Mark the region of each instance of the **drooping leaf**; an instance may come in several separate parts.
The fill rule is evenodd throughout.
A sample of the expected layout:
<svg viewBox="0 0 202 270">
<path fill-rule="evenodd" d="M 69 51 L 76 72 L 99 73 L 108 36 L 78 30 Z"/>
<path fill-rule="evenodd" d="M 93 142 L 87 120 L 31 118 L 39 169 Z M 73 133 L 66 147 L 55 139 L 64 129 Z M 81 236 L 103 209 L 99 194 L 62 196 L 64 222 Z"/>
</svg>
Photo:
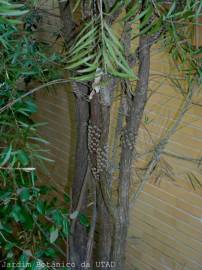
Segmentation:
<svg viewBox="0 0 202 270">
<path fill-rule="evenodd" d="M 58 228 L 57 228 L 53 226 L 50 228 L 50 243 L 53 243 L 57 240 L 58 236 L 59 233 Z"/>
<path fill-rule="evenodd" d="M 90 225 L 89 221 L 86 215 L 80 213 L 79 216 L 79 220 L 81 224 L 87 227 L 91 226 Z"/>
<path fill-rule="evenodd" d="M 25 151 L 21 150 L 18 150 L 17 153 L 17 159 L 19 160 L 22 165 L 23 166 L 27 166 L 29 163 L 29 159 L 28 155 Z"/>
<path fill-rule="evenodd" d="M 37 210 L 40 214 L 44 214 L 46 209 L 44 201 L 40 200 L 37 200 L 36 204 L 36 208 Z"/>
<path fill-rule="evenodd" d="M 20 269 L 22 270 L 27 269 L 27 267 L 29 260 L 29 256 L 27 254 L 23 253 L 20 257 L 19 262 L 20 267 L 21 265 Z"/>
<path fill-rule="evenodd" d="M 29 188 L 23 187 L 24 188 L 19 188 L 17 191 L 17 193 L 20 197 L 22 201 L 23 202 L 24 202 L 28 201 L 31 197 L 30 191 Z"/>
<path fill-rule="evenodd" d="M 1 155 L 0 164 L 0 166 L 4 166 L 9 160 L 11 156 L 12 150 L 12 145 L 10 144 L 3 152 Z"/>
</svg>

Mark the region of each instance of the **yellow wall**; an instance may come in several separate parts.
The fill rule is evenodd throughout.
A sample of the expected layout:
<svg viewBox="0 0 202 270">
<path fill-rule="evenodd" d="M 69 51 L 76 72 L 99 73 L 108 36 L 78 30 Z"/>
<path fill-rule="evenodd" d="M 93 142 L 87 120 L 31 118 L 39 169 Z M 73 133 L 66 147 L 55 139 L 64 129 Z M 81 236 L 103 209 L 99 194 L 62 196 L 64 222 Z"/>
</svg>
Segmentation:
<svg viewBox="0 0 202 270">
<path fill-rule="evenodd" d="M 131 224 L 128 243 L 128 269 L 134 269 L 134 264 L 141 269 L 170 269 L 174 270 L 183 269 L 198 270 L 202 269 L 202 206 L 201 187 L 194 190 L 186 174 L 192 172 L 202 182 L 201 172 L 202 166 L 186 161 L 163 155 L 160 163 L 162 168 L 166 171 L 167 169 L 174 181 L 168 177 L 164 175 L 164 171 L 160 173 L 160 167 L 154 174 L 144 188 L 134 207 L 131 210 Z M 174 75 L 173 68 L 168 60 L 170 56 L 165 53 L 159 53 L 157 47 L 152 51 L 150 86 L 154 92 L 147 105 L 145 113 L 152 122 L 146 126 L 147 132 L 143 124 L 139 136 L 139 141 L 138 148 L 140 153 L 151 147 L 153 141 L 159 140 L 167 127 L 175 118 L 176 111 L 182 101 L 181 95 L 170 85 L 167 77 L 163 77 L 155 74 L 167 74 Z M 202 149 L 202 111 L 200 106 L 193 105 L 186 114 L 178 130 L 170 139 L 166 149 L 168 153 L 195 159 L 201 157 Z M 195 99 L 199 104 L 202 100 L 202 96 L 198 95 Z"/>
<path fill-rule="evenodd" d="M 202 181 L 201 173 L 202 167 L 189 161 L 180 160 L 163 154 L 161 161 L 161 165 L 144 188 L 135 204 L 131 206 L 127 254 L 127 270 L 135 270 L 135 266 L 140 270 L 202 270 L 202 192 L 200 187 L 194 190 L 187 176 L 187 172 L 192 172 Z M 48 165 L 49 176 L 44 177 L 49 181 L 53 181 L 62 190 L 73 173 L 73 157 L 75 141 L 74 98 L 69 89 L 64 87 L 58 87 L 53 91 L 39 93 L 37 97 L 39 112 L 36 118 L 41 121 L 47 121 L 48 125 L 41 129 L 41 134 L 49 141 L 50 157 L 56 161 Z M 156 141 L 160 138 L 168 124 L 173 122 L 177 109 L 182 102 L 182 97 L 169 82 L 165 74 L 175 75 L 167 54 L 162 52 L 156 47 L 152 52 L 150 87 L 153 93 L 144 112 L 151 121 L 148 125 L 142 124 L 138 139 L 137 152 L 142 153 L 152 147 L 152 140 Z M 186 114 L 178 131 L 170 140 L 165 150 L 172 154 L 181 155 L 193 158 L 199 158 L 202 154 L 202 111 L 200 106 L 193 105 Z M 44 25 L 50 29 L 57 25 L 53 19 L 47 21 Z M 175 181 L 162 174 L 162 168 L 167 169 Z M 140 158 L 136 165 L 140 168 L 146 164 Z M 202 104 L 202 94 L 194 100 Z M 134 187 L 137 184 L 134 176 Z"/>
</svg>

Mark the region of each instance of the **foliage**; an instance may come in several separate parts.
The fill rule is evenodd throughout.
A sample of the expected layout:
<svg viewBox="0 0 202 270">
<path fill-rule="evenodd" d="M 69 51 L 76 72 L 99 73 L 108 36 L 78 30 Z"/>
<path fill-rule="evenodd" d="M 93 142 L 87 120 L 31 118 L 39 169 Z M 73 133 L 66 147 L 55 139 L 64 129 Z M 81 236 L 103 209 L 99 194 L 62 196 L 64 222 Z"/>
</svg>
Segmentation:
<svg viewBox="0 0 202 270">
<path fill-rule="evenodd" d="M 55 259 L 64 255 L 60 248 L 55 245 L 58 241 L 65 241 L 69 231 L 69 220 L 67 211 L 68 207 L 65 203 L 62 208 L 58 203 L 54 197 L 50 200 L 47 199 L 47 195 L 51 197 L 51 189 L 44 186 L 32 186 L 28 183 L 21 184 L 21 179 L 16 178 L 15 190 L 13 186 L 13 182 L 8 180 L 8 175 L 7 178 L 8 184 L 1 187 L 0 198 L 1 207 L 0 212 L 1 219 L 0 226 L 0 244 L 3 250 L 2 255 L 7 263 L 25 261 L 29 261 L 34 269 L 34 265 L 39 259 L 43 261 L 50 259 Z"/>
<path fill-rule="evenodd" d="M 40 15 L 34 10 L 27 11 L 25 7 L 21 5 L 11 4 L 4 1 L 0 1 L 0 97 L 0 106 L 3 107 L 21 96 L 24 92 L 24 82 L 26 87 L 32 79 L 40 83 L 44 83 L 58 76 L 58 67 L 61 72 L 65 64 L 66 68 L 77 82 L 88 81 L 89 91 L 97 81 L 102 84 L 102 75 L 109 75 L 110 79 L 118 78 L 125 86 L 121 97 L 127 99 L 129 109 L 124 117 L 123 133 L 127 134 L 124 146 L 124 140 L 119 143 L 123 154 L 120 158 L 120 167 L 127 167 L 127 178 L 122 171 L 117 182 L 118 190 L 117 196 L 111 196 L 112 188 L 112 179 L 111 174 L 106 167 L 101 173 L 106 173 L 100 186 L 95 186 L 95 192 L 102 201 L 104 211 L 112 216 L 114 227 L 111 235 L 112 249 L 109 254 L 115 254 L 115 259 L 121 264 L 127 231 L 129 204 L 130 171 L 133 157 L 133 149 L 137 139 L 133 134 L 137 135 L 147 96 L 148 81 L 142 83 L 143 87 L 138 87 L 138 83 L 134 83 L 135 87 L 133 93 L 139 93 L 135 96 L 130 94 L 131 81 L 145 80 L 144 73 L 142 77 L 134 73 L 131 59 L 135 58 L 135 62 L 141 71 L 142 60 L 139 56 L 145 48 L 150 48 L 156 42 L 160 42 L 162 47 L 170 53 L 175 64 L 188 83 L 188 87 L 181 92 L 186 99 L 192 97 L 193 83 L 201 81 L 201 61 L 196 57 L 201 53 L 201 49 L 196 49 L 187 33 L 201 13 L 201 1 L 189 0 L 172 2 L 143 0 L 137 1 L 127 0 L 123 1 L 93 0 L 86 1 L 78 0 L 73 2 L 72 13 L 80 11 L 81 15 L 73 40 L 69 41 L 66 59 L 57 54 L 45 53 L 52 46 L 36 41 L 33 31 L 40 22 Z M 59 202 L 53 198 L 56 190 L 37 185 L 36 165 L 46 160 L 45 153 L 41 146 L 47 143 L 38 134 L 38 125 L 32 119 L 33 114 L 38 110 L 33 97 L 27 97 L 0 114 L 1 133 L 0 174 L 0 205 L 0 244 L 3 251 L 3 257 L 8 261 L 25 262 L 32 261 L 31 269 L 35 269 L 37 260 L 48 260 L 67 255 L 61 250 L 60 245 L 67 245 L 67 237 L 70 233 L 70 220 L 75 221 L 77 217 L 82 225 L 86 227 L 90 237 L 86 245 L 86 238 L 84 245 L 88 246 L 89 258 L 92 257 L 92 243 L 95 242 L 93 229 L 96 225 L 96 213 L 92 215 L 92 224 L 90 228 L 88 219 L 77 209 L 72 214 L 68 213 L 68 205 L 66 201 Z M 188 102 L 173 125 L 167 132 L 160 143 L 154 145 L 153 155 L 141 180 L 140 190 L 156 167 L 166 143 L 175 131 L 190 103 Z M 103 120 L 101 124 L 105 129 L 101 137 L 97 139 L 98 148 L 101 152 L 108 139 L 106 130 L 110 128 L 107 121 Z M 101 103 L 94 109 L 92 104 L 85 104 L 96 111 L 95 116 L 99 114 L 99 108 L 104 111 L 98 120 L 110 118 L 110 113 Z M 134 52 L 129 43 L 135 39 L 139 40 L 142 38 L 146 40 L 145 44 L 140 44 Z M 106 152 L 99 154 L 94 152 L 92 163 L 103 153 L 103 160 L 108 158 Z M 20 21 L 13 18 L 23 15 L 24 27 L 15 25 Z M 90 12 L 85 16 L 83 6 L 87 3 Z M 199 184 L 195 176 L 189 173 L 188 177 Z M 121 28 L 122 33 L 116 34 L 116 24 Z M 178 81 L 172 80 L 178 89 L 182 89 Z M 100 221 L 109 223 L 108 214 Z M 94 201 L 88 204 L 96 206 L 98 202 Z M 149 124 L 149 119 L 145 116 L 145 124 Z M 88 180 L 86 174 L 82 179 Z M 145 65 L 148 69 L 149 60 Z M 82 182 L 79 186 L 86 185 Z M 144 94 L 146 98 L 141 100 Z M 119 236 L 123 236 L 119 242 Z"/>
<path fill-rule="evenodd" d="M 43 162 L 49 160 L 45 157 L 46 151 L 40 146 L 49 143 L 41 138 L 38 133 L 38 127 L 44 123 L 35 123 L 32 118 L 33 114 L 37 112 L 37 106 L 33 97 L 27 97 L 16 103 L 10 108 L 4 111 L 0 115 L 0 134 L 1 138 L 0 149 L 0 234 L 1 259 L 9 263 L 18 262 L 22 264 L 30 262 L 30 269 L 35 269 L 37 260 L 46 260 L 60 257 L 65 255 L 57 244 L 59 240 L 64 242 L 69 232 L 69 227 L 68 204 L 66 201 L 58 202 L 54 196 L 57 191 L 50 187 L 45 187 L 37 184 L 37 179 L 36 168 L 39 164 L 43 165 Z M 27 13 L 23 5 L 10 4 L 1 0 L 0 7 L 0 13 L 1 17 L 0 28 L 0 106 L 3 107 L 24 94 L 27 86 L 31 80 L 37 80 L 38 83 L 43 83 L 57 77 L 57 68 L 53 74 L 53 67 L 60 64 L 60 57 L 55 54 L 47 54 L 48 46 L 37 42 L 32 31 L 32 25 L 36 20 L 36 13 L 31 11 L 23 18 L 19 18 L 25 21 L 25 28 L 16 25 L 16 21 L 9 16 L 17 16 Z"/>
<path fill-rule="evenodd" d="M 135 80 L 137 78 L 132 70 L 129 66 L 124 56 L 124 50 L 118 38 L 114 33 L 114 32 L 104 19 L 103 19 L 101 14 L 99 19 L 93 18 L 90 22 L 86 22 L 83 28 L 76 38 L 73 45 L 69 50 L 69 59 L 67 62 L 67 69 L 75 71 L 78 75 L 75 78 L 80 81 L 87 80 L 92 80 L 96 74 L 96 70 L 101 69 L 104 73 L 108 73 L 116 77 Z"/>
<path fill-rule="evenodd" d="M 139 184 L 134 196 L 136 200 L 144 186 L 159 165 L 167 143 L 176 131 L 185 114 L 192 104 L 192 99 L 201 81 L 201 61 L 198 57 L 201 53 L 201 48 L 197 48 L 193 43 L 193 29 L 201 15 L 202 1 L 188 0 L 179 1 L 147 0 L 121 0 L 92 0 L 84 1 L 83 0 L 71 1 L 73 17 L 78 24 L 73 35 L 73 40 L 68 41 L 68 47 L 66 67 L 76 81 L 87 81 L 88 91 L 95 90 L 90 93 L 90 105 L 86 104 L 85 110 L 90 114 L 83 117 L 84 112 L 78 112 L 77 119 L 79 128 L 83 124 L 82 120 L 86 117 L 85 123 L 89 120 L 90 124 L 89 131 L 91 135 L 91 126 L 95 126 L 94 137 L 89 143 L 90 168 L 92 172 L 92 178 L 96 181 L 94 205 L 100 205 L 96 208 L 93 208 L 91 221 L 94 226 L 94 232 L 88 235 L 88 241 L 86 245 L 86 237 L 80 234 L 88 258 L 98 257 L 110 261 L 116 261 L 116 270 L 124 269 L 124 263 L 127 229 L 129 221 L 130 190 L 130 183 L 133 161 L 138 159 L 137 154 L 133 155 L 136 145 L 136 140 L 148 97 L 151 47 L 158 42 L 157 48 L 168 52 L 173 65 L 179 72 L 179 78 L 174 74 L 170 81 L 182 95 L 183 104 L 178 108 L 172 122 L 159 136 L 157 141 L 152 141 L 157 134 L 151 137 L 152 147 L 144 154 L 146 166 L 142 169 L 138 180 Z M 109 138 L 112 126 L 111 115 L 115 109 L 110 107 L 112 103 L 103 101 L 103 95 L 108 102 L 111 92 L 118 89 L 117 85 L 121 80 L 120 109 L 118 116 L 118 125 L 115 137 L 117 144 Z M 110 164 L 110 155 L 102 149 L 110 149 L 109 142 L 116 153 L 113 164 L 116 180 L 114 181 Z M 82 90 L 87 91 L 78 83 L 75 91 L 79 98 L 83 96 Z M 199 187 L 199 180 L 193 175 L 189 173 L 188 178 Z M 80 181 L 76 178 L 74 185 L 84 187 L 83 179 L 87 176 L 83 176 Z M 95 229 L 99 230 L 98 242 L 93 240 Z M 85 195 L 82 191 L 79 200 L 86 202 L 84 198 L 88 195 L 87 190 Z M 77 151 L 86 150 L 85 146 L 77 144 Z M 84 136 L 84 131 L 78 128 L 78 136 Z M 76 175 L 82 175 L 82 169 L 76 168 Z M 91 247 L 96 243 L 98 254 Z M 149 124 L 149 118 L 145 117 L 145 125 Z M 108 87 L 103 87 L 106 83 L 106 77 L 109 82 Z M 109 219 L 113 228 L 108 227 Z M 81 104 L 78 98 L 77 107 Z M 72 20 L 70 15 L 67 20 Z M 137 172 L 137 167 L 133 170 Z"/>
<path fill-rule="evenodd" d="M 20 23 L 20 21 L 15 19 L 11 19 L 12 16 L 13 17 L 17 17 L 27 13 L 28 11 L 24 9 L 24 5 L 20 4 L 10 3 L 6 0 L 1 0 L 0 3 L 0 23 L 3 24 L 1 23 L 13 24 Z M 8 18 L 9 16 L 10 18 Z"/>
<path fill-rule="evenodd" d="M 201 49 L 196 50 L 188 41 L 187 30 L 187 25 L 192 25 L 200 14 L 201 6 L 200 1 L 188 0 L 183 4 L 179 5 L 178 1 L 172 1 L 172 4 L 165 4 L 165 1 L 138 1 L 134 2 L 129 0 L 124 1 L 114 1 L 113 7 L 109 8 L 108 1 L 98 1 L 99 15 L 92 13 L 90 20 L 85 20 L 81 22 L 83 26 L 69 49 L 68 54 L 67 69 L 75 72 L 75 79 L 81 81 L 89 81 L 97 76 L 96 70 L 101 69 L 103 73 L 108 73 L 116 77 L 124 79 L 137 80 L 137 77 L 130 67 L 125 55 L 124 49 L 122 44 L 109 23 L 110 19 L 117 11 L 122 12 L 125 10 L 125 15 L 118 22 L 121 27 L 125 23 L 129 23 L 131 28 L 131 39 L 135 39 L 141 35 L 151 35 L 165 33 L 165 44 L 175 60 L 180 60 L 186 62 L 191 60 L 190 66 L 197 68 L 194 60 L 187 55 L 197 55 L 201 53 Z M 82 1 L 78 0 L 73 6 L 73 12 L 80 7 L 81 8 Z M 185 34 L 187 43 L 179 42 L 185 38 Z M 89 9 L 93 2 L 89 1 Z M 201 68 L 196 71 L 201 73 Z M 142 4 L 145 7 L 142 10 Z"/>
</svg>

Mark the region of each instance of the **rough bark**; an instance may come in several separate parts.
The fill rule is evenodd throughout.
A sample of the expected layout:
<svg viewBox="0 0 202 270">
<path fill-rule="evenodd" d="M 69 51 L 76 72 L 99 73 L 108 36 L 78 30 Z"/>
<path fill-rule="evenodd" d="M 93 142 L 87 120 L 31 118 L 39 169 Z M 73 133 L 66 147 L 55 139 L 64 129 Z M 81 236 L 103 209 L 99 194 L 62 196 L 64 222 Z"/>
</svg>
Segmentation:
<svg viewBox="0 0 202 270">
<path fill-rule="evenodd" d="M 90 124 L 100 130 L 100 136 L 99 141 L 94 150 L 90 151 L 92 174 L 97 182 L 97 215 L 99 218 L 96 229 L 98 232 L 97 245 L 94 256 L 96 260 L 107 261 L 116 261 L 116 270 L 124 269 L 124 258 L 126 241 L 129 218 L 129 189 L 130 185 L 131 169 L 135 140 L 140 124 L 147 98 L 147 94 L 150 63 L 150 51 L 151 41 L 149 37 L 140 37 L 138 52 L 139 60 L 139 69 L 138 76 L 139 78 L 128 116 L 126 118 L 126 126 L 124 131 L 120 163 L 120 170 L 118 194 L 118 203 L 117 212 L 118 216 L 114 224 L 110 207 L 111 199 L 107 190 L 111 188 L 111 178 L 109 170 L 107 166 L 99 171 L 97 162 L 98 160 L 98 147 L 102 154 L 106 155 L 105 147 L 108 145 L 108 140 L 110 121 L 110 105 L 100 101 L 101 93 L 94 95 L 90 107 Z M 87 170 L 88 149 L 87 144 L 87 124 L 89 117 L 89 110 L 88 103 L 79 95 L 88 94 L 88 88 L 80 84 L 76 84 L 75 91 L 77 95 L 76 101 L 77 115 L 77 141 L 75 167 L 75 176 L 72 187 L 73 209 L 76 209 L 84 181 Z M 70 258 L 76 261 L 78 270 L 81 262 L 85 260 L 87 239 L 86 232 L 80 224 L 76 221 L 72 238 L 70 250 Z M 64 22 L 64 32 L 66 38 L 70 37 L 69 29 L 73 30 L 74 24 L 72 20 L 68 19 L 69 11 L 64 12 L 68 5 L 65 1 L 65 6 L 61 6 L 61 16 Z M 116 83 L 110 78 L 112 85 L 108 85 L 108 89 L 104 89 L 105 93 L 109 93 L 110 90 L 114 89 Z M 83 194 L 82 201 L 82 210 L 85 214 L 86 204 L 86 193 Z M 84 10 L 84 18 L 89 16 L 88 12 Z M 110 6 L 115 1 L 109 1 Z M 126 27 L 129 31 L 130 24 Z M 128 42 L 124 37 L 124 42 Z"/>
<path fill-rule="evenodd" d="M 83 193 L 81 192 L 84 184 L 85 178 L 87 177 L 88 165 L 88 156 L 87 133 L 87 128 L 89 117 L 89 105 L 87 101 L 81 97 L 77 96 L 75 101 L 76 103 L 76 110 L 77 132 L 77 139 L 75 157 L 75 172 L 73 181 L 72 186 L 72 211 L 77 210 L 79 199 L 80 201 L 81 208 L 80 206 L 79 212 L 86 215 L 87 195 L 86 188 Z M 81 263 L 85 261 L 86 253 L 87 236 L 87 232 L 85 226 L 81 225 L 77 219 L 71 236 L 72 240 L 70 243 L 70 259 L 74 261 L 77 265 L 77 269 L 81 269 Z M 77 90 L 82 91 L 82 94 L 88 94 L 88 88 L 82 85 L 76 84 Z"/>
<path fill-rule="evenodd" d="M 103 181 L 104 172 L 101 172 L 98 177 L 95 181 L 97 182 L 97 209 L 98 217 L 96 229 L 97 233 L 97 237 L 96 242 L 97 244 L 95 250 L 95 256 L 97 261 L 102 260 L 109 260 L 109 253 L 111 245 L 110 229 L 108 212 L 105 205 L 102 194 L 100 183 L 100 181 Z M 109 117 L 110 113 L 109 109 L 105 106 L 100 104 L 98 94 L 94 98 L 91 103 L 91 123 L 96 126 L 101 130 L 101 135 L 99 143 L 96 150 L 101 149 L 106 145 L 108 140 L 109 122 Z M 98 163 L 97 165 L 98 157 L 98 153 L 93 153 L 92 158 L 92 166 L 98 170 Z"/>
<path fill-rule="evenodd" d="M 88 95 L 88 87 L 80 83 L 72 83 L 73 92 L 75 93 L 76 118 L 77 128 L 77 137 L 75 157 L 75 172 L 73 181 L 72 186 L 72 211 L 75 211 L 77 208 L 79 200 L 82 207 L 79 209 L 81 213 L 86 213 L 86 209 L 87 191 L 81 192 L 84 183 L 88 168 L 88 156 L 87 133 L 87 128 L 89 117 L 89 104 L 84 97 Z M 72 229 L 72 234 L 70 237 L 69 254 L 70 260 L 75 262 L 78 270 L 81 269 L 81 263 L 85 261 L 86 253 L 87 237 L 87 233 L 86 228 L 82 225 L 81 225 L 77 219 Z M 71 41 L 74 31 L 75 24 L 72 18 L 72 16 L 69 2 L 63 2 L 59 1 L 60 14 L 63 27 L 63 35 L 65 40 L 67 44 Z M 82 199 L 80 197 L 82 192 Z"/>
<path fill-rule="evenodd" d="M 108 158 L 108 143 L 110 120 L 111 96 L 116 85 L 116 80 L 108 76 L 103 79 L 107 85 L 100 90 L 99 94 L 95 94 L 91 103 L 91 125 L 92 125 L 100 129 L 100 134 L 99 141 L 96 146 L 96 149 L 91 152 L 91 158 L 92 170 L 98 174 L 94 175 L 97 185 L 97 215 L 98 217 L 96 229 L 97 232 L 96 245 L 94 256 L 97 261 L 109 261 L 110 259 L 111 242 L 112 236 L 112 228 L 111 215 L 107 203 L 109 202 L 108 198 L 106 201 L 106 196 L 105 192 L 110 190 L 111 182 L 111 178 L 109 165 Z"/>
<path fill-rule="evenodd" d="M 99 191 L 98 204 L 98 213 L 100 220 L 99 229 L 98 250 L 98 255 L 97 259 L 101 261 L 109 261 L 110 257 L 111 241 L 111 232 L 110 215 L 106 206 L 102 192 L 102 187 L 99 182 L 99 186 L 98 191 Z M 101 116 L 102 130 L 101 143 L 101 147 L 105 147 L 108 146 L 108 139 L 110 120 L 110 107 L 103 105 L 101 107 Z M 109 180 L 111 179 L 106 179 L 106 175 L 108 174 L 108 168 L 105 169 L 107 170 L 102 173 L 101 172 L 100 180 L 104 186 L 108 188 L 108 185 L 107 180 L 111 181 Z"/>
<path fill-rule="evenodd" d="M 112 253 L 112 261 L 116 261 L 116 270 L 124 269 L 125 253 L 126 242 L 128 226 L 129 222 L 129 193 L 133 155 L 135 143 L 142 117 L 144 109 L 147 99 L 148 83 L 149 79 L 150 59 L 150 52 L 149 37 L 145 36 L 141 36 L 139 42 L 139 64 L 138 79 L 134 97 L 130 109 L 129 114 L 126 118 L 126 125 L 124 131 L 122 144 L 122 148 L 120 162 L 120 171 L 118 189 L 118 204 L 117 211 L 118 211 L 116 224 L 115 225 L 115 230 L 113 246 Z"/>
</svg>

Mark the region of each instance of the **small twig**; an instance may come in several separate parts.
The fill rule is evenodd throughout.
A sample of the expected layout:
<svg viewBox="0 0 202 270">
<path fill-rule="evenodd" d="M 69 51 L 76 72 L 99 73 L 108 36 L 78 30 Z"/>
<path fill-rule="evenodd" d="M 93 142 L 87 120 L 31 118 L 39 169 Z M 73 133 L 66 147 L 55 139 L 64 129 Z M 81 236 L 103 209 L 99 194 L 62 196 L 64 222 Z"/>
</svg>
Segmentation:
<svg viewBox="0 0 202 270">
<path fill-rule="evenodd" d="M 154 149 L 154 151 L 152 159 L 151 159 L 147 168 L 141 180 L 142 180 L 138 189 L 132 199 L 130 204 L 130 208 L 134 206 L 136 201 L 144 187 L 150 176 L 153 171 L 158 163 L 163 152 L 164 152 L 165 146 L 168 142 L 171 136 L 176 132 L 177 128 L 181 122 L 181 121 L 188 109 L 191 104 L 192 100 L 193 93 L 193 89 L 190 89 L 189 93 L 188 93 L 181 110 L 180 111 L 178 116 L 172 127 L 169 129 L 165 135 L 161 140 L 156 146 Z"/>
<path fill-rule="evenodd" d="M 11 101 L 0 109 L 0 113 L 1 113 L 10 108 L 15 104 L 20 101 L 24 98 L 44 88 L 46 88 L 52 85 L 58 84 L 62 84 L 71 82 L 73 80 L 59 79 L 58 80 L 54 80 L 45 84 L 39 86 L 29 91 L 12 101 Z"/>
<path fill-rule="evenodd" d="M 36 170 L 36 168 L 28 167 L 17 168 L 9 167 L 4 167 L 0 166 L 0 170 L 17 170 L 24 171 L 28 172 Z"/>
<path fill-rule="evenodd" d="M 178 159 L 186 161 L 189 161 L 194 163 L 201 162 L 202 158 L 202 157 L 198 158 L 192 158 L 190 157 L 177 155 L 166 151 L 163 151 L 162 154 L 165 155 Z"/>
</svg>

